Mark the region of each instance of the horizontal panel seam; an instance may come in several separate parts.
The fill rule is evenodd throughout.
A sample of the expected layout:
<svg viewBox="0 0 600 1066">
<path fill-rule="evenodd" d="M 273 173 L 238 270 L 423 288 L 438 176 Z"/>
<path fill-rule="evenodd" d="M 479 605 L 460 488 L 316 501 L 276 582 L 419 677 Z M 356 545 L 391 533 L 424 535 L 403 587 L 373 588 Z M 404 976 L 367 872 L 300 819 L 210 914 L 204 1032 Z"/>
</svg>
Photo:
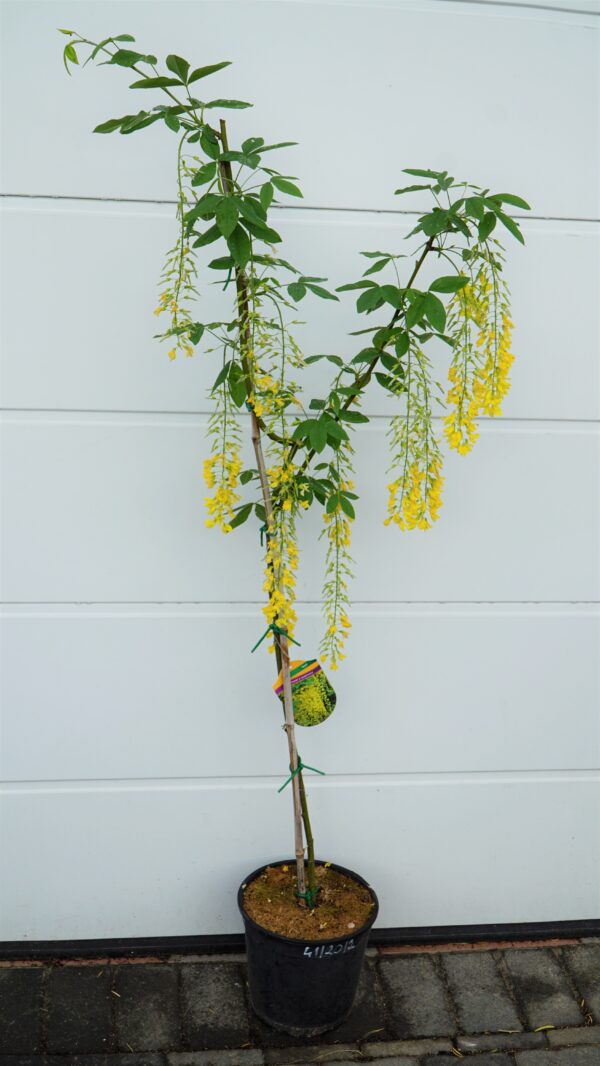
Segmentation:
<svg viewBox="0 0 600 1066">
<path fill-rule="evenodd" d="M 0 410 L 0 414 L 10 415 L 29 414 L 41 414 L 58 415 L 67 414 L 84 415 L 145 416 L 157 416 L 173 419 L 180 417 L 209 418 L 213 413 L 208 410 L 183 410 L 80 408 L 30 407 L 20 407 L 2 406 Z M 477 422 L 482 426 L 494 427 L 503 424 L 537 424 L 544 423 L 550 426 L 557 424 L 566 424 L 590 426 L 600 426 L 600 418 L 554 417 L 530 416 L 497 416 L 493 418 L 487 417 L 478 417 Z M 365 415 L 372 420 L 386 421 L 395 416 L 391 413 L 365 411 Z M 432 415 L 433 421 L 443 421 L 445 415 Z M 245 411 L 239 411 L 237 415 L 243 419 L 249 417 Z"/>
<path fill-rule="evenodd" d="M 168 206 L 177 207 L 177 202 L 170 199 L 122 197 L 105 197 L 61 194 L 31 193 L 0 193 L 0 199 L 14 199 L 45 200 L 66 202 L 115 203 Z M 370 214 L 383 214 L 404 217 L 421 216 L 423 210 L 397 209 L 390 208 L 314 205 L 274 204 L 272 208 L 301 214 L 312 211 L 325 213 L 330 212 Z M 576 216 L 561 216 L 525 214 L 514 215 L 521 221 L 540 221 L 586 223 L 600 223 L 600 217 Z"/>
<path fill-rule="evenodd" d="M 580 779 L 600 782 L 600 769 L 592 767 L 555 769 L 546 767 L 527 769 L 489 770 L 413 771 L 401 772 L 327 773 L 329 781 L 311 778 L 311 787 L 325 788 L 333 782 L 339 784 L 358 782 L 376 787 L 380 783 L 417 784 L 428 784 L 433 779 L 460 784 L 465 777 L 471 783 L 475 779 L 487 779 L 489 783 L 503 783 L 508 779 L 518 779 L 519 783 L 545 775 L 549 780 Z M 93 786 L 101 786 L 98 791 L 122 786 L 124 791 L 129 786 L 158 785 L 160 791 L 168 791 L 169 784 L 179 791 L 184 784 L 209 789 L 221 782 L 223 787 L 230 788 L 240 781 L 270 788 L 280 780 L 281 774 L 244 775 L 243 774 L 199 777 L 158 777 L 51 779 L 8 779 L 0 782 L 0 791 L 15 792 L 33 786 L 58 786 L 52 791 L 56 791 L 65 786 L 77 786 L 83 790 L 93 791 Z"/>
<path fill-rule="evenodd" d="M 442 607 L 459 605 L 470 606 L 538 606 L 543 607 L 600 606 L 600 599 L 550 600 L 449 600 L 386 600 L 380 599 L 372 600 L 352 599 L 353 608 L 367 605 L 378 606 L 409 606 L 430 605 Z M 96 600 L 42 601 L 8 600 L 0 601 L 1 606 L 71 606 L 75 607 L 98 606 L 216 606 L 264 606 L 264 600 L 253 600 L 238 599 L 234 600 L 165 600 L 161 601 L 149 600 L 110 600 L 106 601 Z M 320 606 L 322 601 L 296 598 L 294 602 L 299 606 Z"/>
</svg>

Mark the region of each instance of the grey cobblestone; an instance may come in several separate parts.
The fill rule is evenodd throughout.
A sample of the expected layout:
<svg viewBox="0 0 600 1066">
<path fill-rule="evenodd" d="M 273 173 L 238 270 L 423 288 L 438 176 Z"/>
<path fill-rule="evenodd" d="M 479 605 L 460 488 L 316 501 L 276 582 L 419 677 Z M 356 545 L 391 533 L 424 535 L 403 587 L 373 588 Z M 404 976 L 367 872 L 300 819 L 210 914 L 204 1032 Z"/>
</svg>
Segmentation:
<svg viewBox="0 0 600 1066">
<path fill-rule="evenodd" d="M 562 949 L 562 955 L 574 979 L 574 983 L 585 1000 L 588 1007 L 591 1011 L 596 1023 L 600 1023 L 600 941 L 593 944 L 587 944 L 576 947 Z"/>
<path fill-rule="evenodd" d="M 518 1052 L 515 1057 L 516 1066 L 600 1066 L 600 1049 L 592 1047 L 579 1047 L 558 1050 Z"/>
<path fill-rule="evenodd" d="M 292 1064 L 300 1064 L 333 1063 L 338 1066 L 339 1060 L 350 1061 L 360 1060 L 361 1056 L 360 1051 L 355 1046 L 348 1044 L 342 1044 L 331 1047 L 323 1047 L 320 1043 L 312 1046 L 275 1048 L 265 1049 L 264 1056 L 266 1066 L 292 1066 Z"/>
<path fill-rule="evenodd" d="M 263 1066 L 265 1061 L 262 1051 L 253 1049 L 237 1049 L 235 1050 L 207 1050 L 192 1052 L 178 1052 L 167 1055 L 168 1066 Z"/>
<path fill-rule="evenodd" d="M 112 1052 L 110 975 L 107 968 L 69 966 L 50 969 L 47 982 L 47 1051 L 52 1054 Z"/>
<path fill-rule="evenodd" d="M 584 1027 L 549 1030 L 547 1033 L 548 1044 L 552 1047 L 558 1047 L 585 1044 L 600 1044 L 600 1026 L 584 1026 Z"/>
<path fill-rule="evenodd" d="M 504 954 L 505 962 L 518 999 L 520 1000 L 530 1028 L 534 1029 L 542 1025 L 551 1024 L 555 1026 L 579 1025 L 583 1023 L 583 1017 L 566 976 L 554 955 L 547 949 L 541 950 L 507 950 Z"/>
<path fill-rule="evenodd" d="M 220 962 L 209 966 L 202 964 L 182 965 L 181 970 L 181 989 L 183 1033 L 190 1047 L 195 1050 L 237 1047 L 249 1042 L 249 1022 L 245 999 L 243 973 L 239 964 Z"/>
<path fill-rule="evenodd" d="M 382 1044 L 366 1043 L 362 1045 L 362 1052 L 366 1058 L 378 1060 L 384 1057 L 397 1056 L 408 1056 L 413 1058 L 427 1054 L 439 1054 L 443 1052 L 451 1052 L 453 1044 L 450 1039 L 425 1038 L 418 1040 L 402 1040 L 387 1042 Z"/>
<path fill-rule="evenodd" d="M 465 1066 L 469 1063 L 473 1063 L 477 1066 L 514 1066 L 514 1061 L 509 1055 L 502 1053 L 487 1053 L 479 1055 L 479 1054 L 469 1056 L 465 1062 Z M 453 1055 L 447 1055 L 443 1054 L 438 1056 L 427 1056 L 420 1060 L 420 1066 L 457 1066 L 461 1059 Z"/>
<path fill-rule="evenodd" d="M 181 1030 L 177 999 L 176 973 L 172 966 L 152 965 L 116 966 L 115 990 L 117 994 L 115 1007 L 117 1044 L 120 1051 L 150 1051 L 173 1050 L 180 1048 Z"/>
<path fill-rule="evenodd" d="M 456 1041 L 457 1048 L 464 1053 L 471 1053 L 498 1050 L 507 1051 L 543 1048 L 547 1046 L 545 1033 L 525 1032 L 508 1033 L 498 1032 L 496 1033 L 480 1034 L 465 1036 L 459 1036 Z"/>
<path fill-rule="evenodd" d="M 454 1034 L 455 1025 L 447 1000 L 444 986 L 436 971 L 431 957 L 426 955 L 413 955 L 381 960 L 380 973 L 389 994 L 389 1007 L 397 1037 L 401 1038 L 446 1036 Z"/>
<path fill-rule="evenodd" d="M 478 954 L 447 954 L 442 957 L 442 962 L 457 1009 L 461 1028 L 468 1033 L 488 1031 L 494 1032 L 502 1029 L 521 1030 L 522 1026 L 516 1007 L 509 996 L 492 954 L 476 953 Z"/>
<path fill-rule="evenodd" d="M 42 992 L 43 972 L 42 968 L 24 967 L 0 970 L 0 1053 L 21 1053 L 34 1052 L 39 1049 L 41 1036 L 41 1016 L 40 1012 Z"/>
</svg>

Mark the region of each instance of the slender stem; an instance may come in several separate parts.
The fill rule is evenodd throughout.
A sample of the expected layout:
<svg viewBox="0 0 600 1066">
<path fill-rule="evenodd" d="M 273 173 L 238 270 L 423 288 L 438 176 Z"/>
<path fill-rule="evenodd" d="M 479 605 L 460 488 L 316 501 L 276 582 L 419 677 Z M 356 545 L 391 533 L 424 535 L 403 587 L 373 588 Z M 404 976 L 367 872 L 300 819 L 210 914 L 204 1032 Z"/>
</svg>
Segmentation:
<svg viewBox="0 0 600 1066">
<path fill-rule="evenodd" d="M 287 636 L 283 633 L 277 633 L 275 642 L 281 666 L 283 685 L 285 729 L 288 743 L 290 769 L 293 775 L 291 781 L 294 816 L 295 855 L 297 876 L 297 890 L 299 895 L 305 895 L 306 891 L 302 822 L 303 810 L 306 806 L 306 796 L 302 804 L 301 793 L 305 786 L 300 782 L 299 759 L 295 738 L 295 728 L 290 670 L 289 646 Z M 238 312 L 241 359 L 248 396 L 252 390 L 252 373 L 248 356 L 252 343 L 248 279 L 244 270 L 236 265 L 235 272 Z M 254 411 L 250 409 L 251 437 L 254 449 L 265 510 L 268 534 L 272 533 L 274 527 L 273 504 L 261 440 L 261 428 Z M 233 179 L 230 163 L 226 161 L 219 164 L 225 195 L 231 195 L 233 191 Z M 220 134 L 223 148 L 228 151 L 226 125 L 221 119 Z"/>
<path fill-rule="evenodd" d="M 379 361 L 380 357 L 378 354 L 369 364 L 365 372 L 356 378 L 356 395 L 367 386 Z M 410 289 L 427 255 L 432 248 L 435 240 L 434 235 L 428 239 L 405 288 Z M 312 448 L 307 454 L 299 470 L 299 474 L 303 474 L 316 453 Z M 387 328 L 392 328 L 397 322 L 404 309 L 404 303 L 395 311 Z M 299 442 L 294 442 L 289 450 L 288 461 L 291 461 L 298 450 L 301 446 Z M 348 410 L 353 401 L 354 397 L 349 396 L 341 408 L 342 412 Z M 332 419 L 339 422 L 339 416 L 332 412 Z"/>
</svg>

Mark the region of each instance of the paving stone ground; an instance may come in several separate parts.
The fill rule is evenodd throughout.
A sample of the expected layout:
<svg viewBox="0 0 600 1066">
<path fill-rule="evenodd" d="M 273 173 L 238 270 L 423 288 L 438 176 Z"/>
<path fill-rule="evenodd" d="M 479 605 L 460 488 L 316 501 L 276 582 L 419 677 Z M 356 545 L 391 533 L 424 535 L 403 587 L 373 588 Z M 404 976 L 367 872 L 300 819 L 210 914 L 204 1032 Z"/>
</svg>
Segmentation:
<svg viewBox="0 0 600 1066">
<path fill-rule="evenodd" d="M 373 1062 L 377 1066 L 453 1066 L 460 1061 L 478 1066 L 600 1066 L 600 940 L 586 939 L 579 941 L 481 946 L 453 945 L 368 952 L 354 1010 L 338 1029 L 308 1041 L 290 1037 L 268 1028 L 249 1009 L 244 956 L 174 956 L 170 958 L 0 962 L 0 1066 L 289 1066 L 293 1064 Z"/>
</svg>

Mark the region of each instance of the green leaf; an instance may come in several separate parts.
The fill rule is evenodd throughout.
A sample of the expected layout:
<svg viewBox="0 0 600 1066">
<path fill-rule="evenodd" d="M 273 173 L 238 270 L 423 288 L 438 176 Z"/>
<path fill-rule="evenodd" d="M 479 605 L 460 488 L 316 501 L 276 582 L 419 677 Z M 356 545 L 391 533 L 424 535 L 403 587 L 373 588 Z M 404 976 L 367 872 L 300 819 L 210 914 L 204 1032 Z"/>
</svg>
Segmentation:
<svg viewBox="0 0 600 1066">
<path fill-rule="evenodd" d="M 278 232 L 262 223 L 255 223 L 245 218 L 244 224 L 250 233 L 258 239 L 270 244 L 280 243 L 282 239 Z"/>
<path fill-rule="evenodd" d="M 401 333 L 396 339 L 394 347 L 398 358 L 402 358 L 407 352 L 409 348 L 409 337 L 408 333 Z"/>
<path fill-rule="evenodd" d="M 428 320 L 434 328 L 440 332 L 443 332 L 446 322 L 446 313 L 444 305 L 438 298 L 430 292 L 425 295 L 425 312 Z"/>
<path fill-rule="evenodd" d="M 261 149 L 261 153 L 269 151 L 297 145 L 299 142 L 279 142 L 274 144 L 268 145 L 264 145 Z"/>
<path fill-rule="evenodd" d="M 342 409 L 339 414 L 339 418 L 343 421 L 354 424 L 363 423 L 369 423 L 369 418 L 360 412 L 348 409 Z"/>
<path fill-rule="evenodd" d="M 242 485 L 245 485 L 251 481 L 256 475 L 257 471 L 252 469 L 248 469 L 241 472 L 240 477 L 240 481 Z"/>
<path fill-rule="evenodd" d="M 218 71 L 232 64 L 231 61 L 225 61 L 219 63 L 196 68 L 187 80 L 189 84 Z"/>
<path fill-rule="evenodd" d="M 221 369 L 214 382 L 212 388 L 213 392 L 225 381 L 229 374 L 232 364 L 231 360 L 225 363 Z"/>
<path fill-rule="evenodd" d="M 468 278 L 461 275 L 455 275 L 451 276 L 443 276 L 436 279 L 429 287 L 430 292 L 454 293 L 465 287 L 468 283 Z"/>
<path fill-rule="evenodd" d="M 228 377 L 228 387 L 232 398 L 237 407 L 241 407 L 247 398 L 245 381 L 243 371 L 239 364 L 232 362 Z"/>
<path fill-rule="evenodd" d="M 215 134 L 205 126 L 200 139 L 200 144 L 204 153 L 212 159 L 215 160 L 219 157 L 219 142 Z"/>
<path fill-rule="evenodd" d="M 404 168 L 402 172 L 413 176 L 424 177 L 437 180 L 438 181 L 445 176 L 445 172 L 438 172 L 428 169 L 408 168 Z"/>
<path fill-rule="evenodd" d="M 208 265 L 209 269 L 222 270 L 231 270 L 234 265 L 234 260 L 228 256 L 223 257 L 219 257 L 211 261 Z"/>
<path fill-rule="evenodd" d="M 325 359 L 340 367 L 344 365 L 343 361 L 340 356 L 328 354 L 315 354 L 305 358 L 305 364 L 311 364 L 323 359 Z"/>
<path fill-rule="evenodd" d="M 396 309 L 400 307 L 402 303 L 403 295 L 397 287 L 393 285 L 385 285 L 379 288 L 379 292 L 382 299 Z"/>
<path fill-rule="evenodd" d="M 174 54 L 169 54 L 166 59 L 166 67 L 180 78 L 182 82 L 186 82 L 190 66 L 188 61 Z"/>
<path fill-rule="evenodd" d="M 203 247 L 209 245 L 221 237 L 221 231 L 217 225 L 213 225 L 195 240 L 192 247 Z"/>
<path fill-rule="evenodd" d="M 526 201 L 519 197 L 512 194 L 502 193 L 491 194 L 491 199 L 506 203 L 512 206 L 526 210 L 531 210 L 530 206 Z"/>
<path fill-rule="evenodd" d="M 181 86 L 182 82 L 177 79 L 162 76 L 144 78 L 134 82 L 128 87 L 132 89 L 141 89 L 164 88 L 175 86 Z"/>
<path fill-rule="evenodd" d="M 385 258 L 375 262 L 372 266 L 368 267 L 364 272 L 363 277 L 365 277 L 378 272 L 382 270 L 391 261 L 389 256 Z"/>
<path fill-rule="evenodd" d="M 244 523 L 250 515 L 253 509 L 254 505 L 253 503 L 249 503 L 236 508 L 236 514 L 229 524 L 233 530 Z"/>
<path fill-rule="evenodd" d="M 120 132 L 122 134 L 129 134 L 147 126 L 162 118 L 162 114 L 150 114 L 141 110 L 137 115 L 127 117 L 122 123 Z"/>
<path fill-rule="evenodd" d="M 338 301 L 338 297 L 333 294 L 324 288 L 320 286 L 310 283 L 306 282 L 306 287 L 315 295 L 323 299 L 327 299 L 331 300 Z"/>
<path fill-rule="evenodd" d="M 422 231 L 428 236 L 434 236 L 446 229 L 448 222 L 449 212 L 436 207 L 431 213 L 422 217 L 420 221 Z"/>
<path fill-rule="evenodd" d="M 432 185 L 415 184 L 409 186 L 397 189 L 394 194 L 397 195 L 411 192 L 420 190 L 431 189 Z"/>
<path fill-rule="evenodd" d="M 381 306 L 383 302 L 383 299 L 380 294 L 380 290 L 378 286 L 370 288 L 359 296 L 356 306 L 358 312 L 369 311 Z"/>
<path fill-rule="evenodd" d="M 252 107 L 254 104 L 247 102 L 238 100 L 226 99 L 217 99 L 203 104 L 206 109 L 222 108 L 227 109 L 243 109 Z"/>
<path fill-rule="evenodd" d="M 376 371 L 374 375 L 380 385 L 385 389 L 395 395 L 404 390 L 403 384 L 399 379 Z"/>
<path fill-rule="evenodd" d="M 311 446 L 316 453 L 321 453 L 325 448 L 327 441 L 327 423 L 320 419 L 318 420 L 312 420 L 310 427 L 310 440 Z"/>
<path fill-rule="evenodd" d="M 93 131 L 95 133 L 99 133 L 103 134 L 112 132 L 120 128 L 122 124 L 128 116 L 123 117 L 125 118 L 113 119 L 109 120 L 97 126 Z"/>
<path fill-rule="evenodd" d="M 272 185 L 279 191 L 285 194 L 302 198 L 303 194 L 297 186 L 291 182 L 279 176 L 271 176 Z"/>
<path fill-rule="evenodd" d="M 191 185 L 195 187 L 205 184 L 212 180 L 216 175 L 216 162 L 211 162 L 203 165 L 195 172 L 192 178 Z"/>
<path fill-rule="evenodd" d="M 349 283 L 336 287 L 336 292 L 340 292 L 363 289 L 372 288 L 376 287 L 376 283 L 371 280 L 364 279 L 351 283 Z"/>
<path fill-rule="evenodd" d="M 228 196 L 222 198 L 216 208 L 216 223 L 223 236 L 227 238 L 232 234 L 236 227 L 238 221 L 239 213 L 237 205 L 234 198 Z"/>
<path fill-rule="evenodd" d="M 166 126 L 176 133 L 180 127 L 180 122 L 176 116 L 168 113 L 164 113 L 163 117 Z"/>
<path fill-rule="evenodd" d="M 268 181 L 260 188 L 259 198 L 264 210 L 267 211 L 273 199 L 274 191 L 272 184 Z"/>
<path fill-rule="evenodd" d="M 380 357 L 380 352 L 374 348 L 364 348 L 352 360 L 352 364 L 360 363 L 364 363 L 376 361 Z"/>
<path fill-rule="evenodd" d="M 262 523 L 266 523 L 266 512 L 263 504 L 257 503 L 255 506 L 255 513 L 258 518 Z"/>
<path fill-rule="evenodd" d="M 231 254 L 237 265 L 243 269 L 249 261 L 251 252 L 251 245 L 249 237 L 246 231 L 238 224 L 226 240 Z"/>
<path fill-rule="evenodd" d="M 417 324 L 423 317 L 425 313 L 425 298 L 423 294 L 414 299 L 406 312 L 405 321 L 408 329 Z"/>
<path fill-rule="evenodd" d="M 348 440 L 348 434 L 338 422 L 333 420 L 327 421 L 327 428 L 328 440 L 339 443 L 344 440 Z"/>
<path fill-rule="evenodd" d="M 326 513 L 330 514 L 335 512 L 340 504 L 340 497 L 338 493 L 335 493 L 328 498 L 326 506 Z"/>
<path fill-rule="evenodd" d="M 298 302 L 302 300 L 306 293 L 306 287 L 302 284 L 298 282 L 294 282 L 287 286 L 287 291 L 293 301 Z"/>
<path fill-rule="evenodd" d="M 505 227 L 520 243 L 525 244 L 524 238 L 518 225 L 513 219 L 499 211 L 498 210 L 497 215 L 499 220 Z"/>
<path fill-rule="evenodd" d="M 266 223 L 266 212 L 260 203 L 250 196 L 246 196 L 237 200 L 238 206 L 240 213 L 243 217 L 256 224 L 264 227 Z"/>
<path fill-rule="evenodd" d="M 474 217 L 477 221 L 481 222 L 484 215 L 484 206 L 482 197 L 470 197 L 465 200 L 465 211 L 470 217 Z"/>
<path fill-rule="evenodd" d="M 483 220 L 479 223 L 478 230 L 479 241 L 485 241 L 494 229 L 496 225 L 496 215 L 491 212 L 484 215 Z"/>
<path fill-rule="evenodd" d="M 349 500 L 345 494 L 341 494 L 339 498 L 341 508 L 344 513 L 353 520 L 355 517 L 355 511 L 352 505 Z"/>
<path fill-rule="evenodd" d="M 143 62 L 152 65 L 157 64 L 157 57 L 150 55 L 145 55 L 126 49 L 118 49 L 111 57 L 107 64 L 117 65 L 125 67 L 132 67 L 137 63 Z"/>
<path fill-rule="evenodd" d="M 302 421 L 297 424 L 292 435 L 292 439 L 300 441 L 309 438 L 311 431 L 312 419 Z"/>
<path fill-rule="evenodd" d="M 71 62 L 79 66 L 79 62 L 75 47 L 70 43 L 65 45 L 63 52 L 63 62 L 68 74 L 71 74 L 67 63 Z"/>
</svg>

